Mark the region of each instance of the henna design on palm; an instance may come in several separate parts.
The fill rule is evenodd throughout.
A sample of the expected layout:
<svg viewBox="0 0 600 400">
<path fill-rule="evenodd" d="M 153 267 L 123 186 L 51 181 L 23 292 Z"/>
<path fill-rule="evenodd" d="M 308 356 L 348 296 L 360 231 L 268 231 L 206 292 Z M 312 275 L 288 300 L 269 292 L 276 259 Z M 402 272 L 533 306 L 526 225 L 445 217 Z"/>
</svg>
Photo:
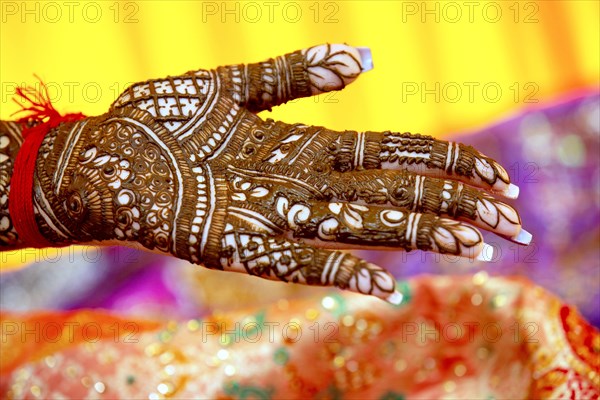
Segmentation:
<svg viewBox="0 0 600 400">
<path fill-rule="evenodd" d="M 485 247 L 478 227 L 524 244 L 530 240 L 515 209 L 486 192 L 516 198 L 516 188 L 501 165 L 468 146 L 438 140 L 428 136 L 388 132 L 337 132 L 321 127 L 262 120 L 256 113 L 297 98 L 344 88 L 366 70 L 369 52 L 345 45 L 321 45 L 258 63 L 192 71 L 182 75 L 134 84 L 122 93 L 106 114 L 60 125 L 47 135 L 38 153 L 34 197 L 36 220 L 41 231 L 52 243 L 139 244 L 152 251 L 169 254 L 209 268 L 242 272 L 267 278 L 313 285 L 330 285 L 398 302 L 393 276 L 384 269 L 342 251 L 355 248 L 417 249 L 477 258 Z M 14 155 L 20 146 L 20 126 L 11 122 L 1 122 L 0 134 L 0 245 L 6 248 L 23 247 L 8 216 L 7 198 Z"/>
</svg>

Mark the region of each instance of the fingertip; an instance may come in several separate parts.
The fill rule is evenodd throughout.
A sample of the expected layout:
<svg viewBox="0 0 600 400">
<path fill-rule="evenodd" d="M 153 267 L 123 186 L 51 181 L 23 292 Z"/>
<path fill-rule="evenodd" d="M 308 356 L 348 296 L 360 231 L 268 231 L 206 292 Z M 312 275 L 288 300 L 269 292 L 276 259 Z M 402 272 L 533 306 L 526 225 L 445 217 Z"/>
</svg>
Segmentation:
<svg viewBox="0 0 600 400">
<path fill-rule="evenodd" d="M 505 196 L 512 199 L 517 199 L 520 193 L 520 187 L 512 183 L 510 183 L 507 188 L 504 192 Z"/>
<path fill-rule="evenodd" d="M 398 305 L 402 303 L 403 299 L 403 294 L 396 290 L 391 294 L 383 299 L 385 300 L 385 301 L 393 305 Z"/>
<path fill-rule="evenodd" d="M 490 262 L 493 260 L 494 256 L 494 247 L 484 242 L 482 248 L 481 252 L 479 254 L 476 258 L 479 261 Z"/>
<path fill-rule="evenodd" d="M 367 47 L 357 47 L 356 49 L 358 50 L 361 60 L 361 72 L 366 72 L 371 70 L 374 68 L 371 49 Z"/>
<path fill-rule="evenodd" d="M 510 239 L 514 242 L 524 245 L 528 245 L 531 243 L 532 239 L 532 234 L 526 230 L 525 229 L 521 229 L 521 231 L 516 235 L 511 237 Z"/>
</svg>

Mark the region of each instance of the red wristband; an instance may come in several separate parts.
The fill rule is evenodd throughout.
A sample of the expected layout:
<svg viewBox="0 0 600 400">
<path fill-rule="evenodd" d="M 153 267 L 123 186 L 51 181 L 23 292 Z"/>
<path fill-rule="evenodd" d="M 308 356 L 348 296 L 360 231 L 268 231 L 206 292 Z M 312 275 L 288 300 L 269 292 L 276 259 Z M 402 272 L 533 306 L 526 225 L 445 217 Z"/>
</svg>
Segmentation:
<svg viewBox="0 0 600 400">
<path fill-rule="evenodd" d="M 37 90 L 31 87 L 18 87 L 15 94 L 30 104 L 26 107 L 14 99 L 23 108 L 17 113 L 26 112 L 26 116 L 18 120 L 22 126 L 23 142 L 18 152 L 15 160 L 10 184 L 9 201 L 9 214 L 13 225 L 22 243 L 28 247 L 40 248 L 56 246 L 45 238 L 41 233 L 35 219 L 33 199 L 33 186 L 37 155 L 44 138 L 49 131 L 64 122 L 76 121 L 85 118 L 82 113 L 61 115 L 54 109 L 49 98 L 47 88 L 40 79 L 41 89 Z"/>
</svg>

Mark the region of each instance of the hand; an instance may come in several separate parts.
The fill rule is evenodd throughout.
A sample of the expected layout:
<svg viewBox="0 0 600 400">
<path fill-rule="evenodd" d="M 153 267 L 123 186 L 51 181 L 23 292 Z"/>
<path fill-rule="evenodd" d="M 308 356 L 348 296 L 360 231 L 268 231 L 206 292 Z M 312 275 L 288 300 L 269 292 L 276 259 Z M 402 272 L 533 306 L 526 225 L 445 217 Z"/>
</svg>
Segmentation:
<svg viewBox="0 0 600 400">
<path fill-rule="evenodd" d="M 193 71 L 179 76 L 135 84 L 127 89 L 104 115 L 62 125 L 50 132 L 38 153 L 35 198 L 38 225 L 45 237 L 58 245 L 74 243 L 123 244 L 139 243 L 149 250 L 167 253 L 206 267 L 313 285 L 331 285 L 397 302 L 394 277 L 382 268 L 339 250 L 377 247 L 398 250 L 418 249 L 469 257 L 480 257 L 485 246 L 477 226 L 518 242 L 530 241 L 516 210 L 493 197 L 485 191 L 515 198 L 518 192 L 502 166 L 471 147 L 425 136 L 391 132 L 337 132 L 321 127 L 261 120 L 256 113 L 293 99 L 344 88 L 370 67 L 370 51 L 343 45 L 322 45 L 259 63 Z"/>
</svg>

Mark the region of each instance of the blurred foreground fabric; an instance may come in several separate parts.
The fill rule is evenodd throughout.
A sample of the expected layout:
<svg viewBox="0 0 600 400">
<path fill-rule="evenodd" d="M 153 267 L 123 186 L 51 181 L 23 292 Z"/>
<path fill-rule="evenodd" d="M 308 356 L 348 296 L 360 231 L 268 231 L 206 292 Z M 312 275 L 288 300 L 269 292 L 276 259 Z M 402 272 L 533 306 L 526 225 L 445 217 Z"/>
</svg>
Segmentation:
<svg viewBox="0 0 600 400">
<path fill-rule="evenodd" d="M 392 306 L 377 299 L 353 294 L 335 294 L 292 302 L 282 300 L 259 309 L 250 308 L 200 319 L 166 322 L 159 324 L 116 317 L 101 311 L 83 311 L 67 313 L 2 314 L 2 357 L 0 393 L 5 398 L 199 398 L 240 399 L 300 398 L 412 399 L 457 398 L 514 399 L 533 398 L 598 399 L 600 391 L 600 332 L 585 322 L 574 308 L 564 305 L 549 293 L 525 280 L 487 277 L 483 272 L 470 277 L 423 277 L 401 283 L 404 301 L 400 306 Z"/>
</svg>

